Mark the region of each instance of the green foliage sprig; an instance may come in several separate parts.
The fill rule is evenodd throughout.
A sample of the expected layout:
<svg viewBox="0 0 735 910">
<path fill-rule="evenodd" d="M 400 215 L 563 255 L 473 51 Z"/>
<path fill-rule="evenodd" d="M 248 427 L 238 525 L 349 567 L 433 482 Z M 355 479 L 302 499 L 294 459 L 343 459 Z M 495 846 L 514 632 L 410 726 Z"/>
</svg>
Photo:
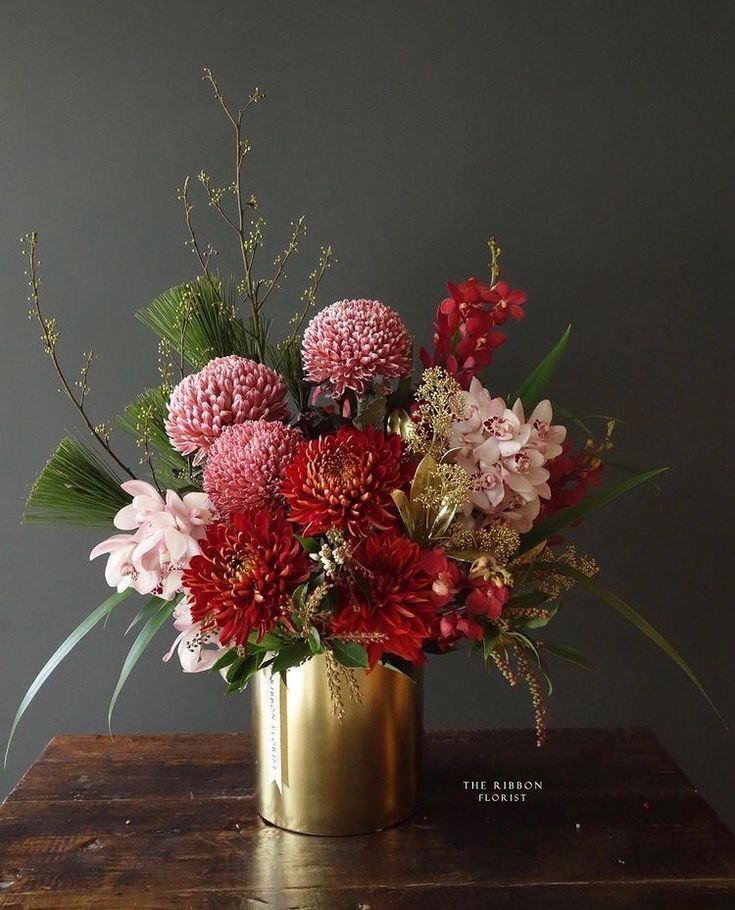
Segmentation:
<svg viewBox="0 0 735 910">
<path fill-rule="evenodd" d="M 194 487 L 191 459 L 183 456 L 172 446 L 165 428 L 165 421 L 167 414 L 168 389 L 161 386 L 144 391 L 125 407 L 124 413 L 116 419 L 116 425 L 134 439 L 143 453 L 141 462 L 147 464 L 153 480 L 160 490 L 173 489 L 180 493 Z"/>
<path fill-rule="evenodd" d="M 176 286 L 164 292 L 136 313 L 137 318 L 166 344 L 170 352 L 177 357 L 179 375 L 183 376 L 187 363 L 197 371 L 215 357 L 234 355 L 252 358 L 256 355 L 253 333 L 237 314 L 232 286 L 216 278 L 199 277 L 193 282 Z"/>
<path fill-rule="evenodd" d="M 23 517 L 24 522 L 42 525 L 69 525 L 109 527 L 116 512 L 129 502 L 129 497 L 121 490 L 119 477 L 92 451 L 77 439 L 67 435 L 61 441 L 32 487 Z"/>
</svg>

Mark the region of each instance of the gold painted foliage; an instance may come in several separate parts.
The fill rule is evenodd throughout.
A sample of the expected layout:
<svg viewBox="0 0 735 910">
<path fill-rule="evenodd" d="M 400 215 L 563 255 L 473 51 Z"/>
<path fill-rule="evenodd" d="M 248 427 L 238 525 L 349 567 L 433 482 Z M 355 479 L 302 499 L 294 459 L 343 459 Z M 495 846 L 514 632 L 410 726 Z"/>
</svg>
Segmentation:
<svg viewBox="0 0 735 910">
<path fill-rule="evenodd" d="M 448 450 L 453 423 L 464 418 L 465 406 L 461 387 L 458 382 L 441 367 L 431 367 L 423 373 L 421 382 L 416 391 L 417 408 L 413 416 L 413 427 L 406 439 L 409 450 L 417 454 L 429 453 L 439 458 Z"/>
<path fill-rule="evenodd" d="M 408 535 L 422 545 L 443 541 L 458 509 L 466 500 L 469 494 L 470 477 L 460 466 L 438 463 L 432 455 L 427 453 L 418 464 L 408 495 L 400 490 L 394 490 L 392 496 L 406 528 Z"/>
<path fill-rule="evenodd" d="M 472 562 L 483 557 L 491 556 L 499 566 L 505 566 L 521 544 L 519 533 L 500 520 L 487 528 L 480 530 L 473 530 L 465 527 L 458 523 L 454 524 L 450 530 L 446 546 L 452 556 L 459 560 Z"/>
</svg>

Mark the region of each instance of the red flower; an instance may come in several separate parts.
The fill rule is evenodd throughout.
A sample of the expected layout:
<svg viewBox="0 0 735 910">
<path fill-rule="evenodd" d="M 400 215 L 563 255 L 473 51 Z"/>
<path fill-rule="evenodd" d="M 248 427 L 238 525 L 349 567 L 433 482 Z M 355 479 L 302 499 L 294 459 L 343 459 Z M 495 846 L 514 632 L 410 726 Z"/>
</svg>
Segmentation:
<svg viewBox="0 0 735 910">
<path fill-rule="evenodd" d="M 228 523 L 220 522 L 208 526 L 206 537 L 200 542 L 201 554 L 192 558 L 183 576 L 183 585 L 189 596 L 192 618 L 195 622 L 208 620 L 220 629 L 219 637 L 223 644 L 245 645 L 252 630 L 262 638 L 288 610 L 291 592 L 309 576 L 309 564 L 306 555 L 283 516 L 263 510 L 255 513 L 233 515 Z"/>
<path fill-rule="evenodd" d="M 508 588 L 497 584 L 491 579 L 487 580 L 481 577 L 470 579 L 471 590 L 465 601 L 467 612 L 475 616 L 484 616 L 493 621 L 497 620 L 501 615 L 503 607 L 509 596 Z"/>
<path fill-rule="evenodd" d="M 475 374 L 492 363 L 492 350 L 504 342 L 505 336 L 494 329 L 496 325 L 504 323 L 509 315 L 517 320 L 524 317 L 525 292 L 511 289 L 507 282 L 501 281 L 492 286 L 480 282 L 474 277 L 458 285 L 449 284 L 448 289 L 451 296 L 443 300 L 437 311 L 434 327 L 434 351 L 432 356 L 423 347 L 420 354 L 424 367 L 439 365 L 445 367 L 466 389 Z"/>
<path fill-rule="evenodd" d="M 387 652 L 416 663 L 424 662 L 421 645 L 431 636 L 435 626 L 436 616 L 432 586 L 436 577 L 425 568 L 424 554 L 416 543 L 395 531 L 366 536 L 355 551 L 354 558 L 364 569 L 369 595 L 354 586 L 343 590 L 344 606 L 333 616 L 333 630 L 335 635 L 378 633 L 385 635 L 384 640 L 366 643 L 370 665 L 374 666 L 383 654 Z"/>
<path fill-rule="evenodd" d="M 586 448 L 572 455 L 573 444 L 568 441 L 563 444 L 563 453 L 545 464 L 550 474 L 548 481 L 552 497 L 542 503 L 536 523 L 550 517 L 563 509 L 577 504 L 587 496 L 590 487 L 599 486 L 602 482 L 603 462 Z"/>
<path fill-rule="evenodd" d="M 493 622 L 500 617 L 503 607 L 509 596 L 507 587 L 498 585 L 493 581 L 478 577 L 464 580 L 469 589 L 466 593 L 464 609 L 452 609 L 442 615 L 435 627 L 436 642 L 441 650 L 445 650 L 463 638 L 480 641 L 484 636 L 484 626 L 477 620 L 482 616 Z"/>
<path fill-rule="evenodd" d="M 443 607 L 454 597 L 460 586 L 460 571 L 457 563 L 450 560 L 443 549 L 422 550 L 422 568 L 432 576 L 432 601 L 437 609 Z"/>
<path fill-rule="evenodd" d="M 442 616 L 439 623 L 438 645 L 444 649 L 462 638 L 480 641 L 483 637 L 483 627 L 473 618 L 457 611 L 452 611 Z"/>
<path fill-rule="evenodd" d="M 518 322 L 526 316 L 523 307 L 528 299 L 526 293 L 520 290 L 512 289 L 507 281 L 499 281 L 492 287 L 491 292 L 494 302 L 493 316 L 496 324 L 503 324 L 509 315 Z"/>
<path fill-rule="evenodd" d="M 390 493 L 404 484 L 410 473 L 410 467 L 403 462 L 403 443 L 397 434 L 385 434 L 368 426 L 361 430 L 346 426 L 334 434 L 307 441 L 301 445 L 286 470 L 281 491 L 289 506 L 290 520 L 302 527 L 305 534 L 318 534 L 334 528 L 346 531 L 352 536 L 362 536 L 373 530 L 386 530 L 396 526 L 397 516 Z"/>
</svg>

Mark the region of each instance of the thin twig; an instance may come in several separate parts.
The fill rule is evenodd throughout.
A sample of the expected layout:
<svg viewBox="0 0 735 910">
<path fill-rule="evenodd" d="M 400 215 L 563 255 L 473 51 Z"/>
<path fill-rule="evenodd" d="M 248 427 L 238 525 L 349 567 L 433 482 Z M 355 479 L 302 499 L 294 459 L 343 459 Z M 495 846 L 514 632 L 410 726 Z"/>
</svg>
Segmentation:
<svg viewBox="0 0 735 910">
<path fill-rule="evenodd" d="M 249 238 L 246 231 L 245 204 L 243 197 L 242 174 L 244 162 L 250 148 L 242 133 L 242 126 L 245 115 L 251 106 L 259 102 L 265 96 L 257 87 L 252 91 L 245 106 L 233 114 L 226 102 L 218 84 L 210 69 L 205 67 L 202 78 L 211 85 L 216 99 L 233 128 L 234 148 L 234 165 L 235 179 L 231 187 L 236 199 L 236 219 L 234 220 L 225 212 L 217 195 L 212 193 L 207 180 L 202 181 L 211 203 L 226 222 L 237 233 L 243 269 L 243 292 L 250 305 L 255 339 L 260 359 L 264 360 L 266 349 L 266 339 L 261 316 L 262 303 L 258 301 L 257 286 L 253 279 L 252 264 L 259 245 L 257 231 Z"/>
<path fill-rule="evenodd" d="M 280 254 L 277 260 L 277 267 L 273 278 L 267 281 L 267 289 L 260 302 L 260 307 L 264 306 L 271 293 L 283 276 L 286 265 L 290 257 L 293 253 L 298 251 L 298 241 L 306 232 L 306 223 L 305 216 L 301 215 L 297 221 L 288 245 L 282 254 Z"/>
<path fill-rule="evenodd" d="M 192 223 L 191 214 L 194 205 L 189 202 L 188 194 L 190 178 L 187 176 L 178 197 L 183 203 L 186 224 L 190 239 L 188 242 L 197 257 L 205 276 L 211 281 L 211 277 L 209 271 L 209 263 L 215 252 L 211 246 L 208 245 L 206 259 L 202 252 Z"/>
<path fill-rule="evenodd" d="M 91 364 L 96 357 L 95 353 L 92 350 L 84 354 L 86 359 L 81 371 L 80 378 L 78 385 L 80 392 L 79 402 L 80 406 L 84 405 L 85 396 L 90 390 L 89 382 L 88 381 Z"/>
<path fill-rule="evenodd" d="M 322 249 L 320 258 L 316 268 L 310 275 L 311 282 L 304 292 L 305 305 L 295 324 L 291 334 L 292 337 L 297 337 L 302 326 L 310 310 L 314 308 L 316 303 L 318 289 L 325 274 L 331 266 L 333 253 L 331 245 Z"/>
<path fill-rule="evenodd" d="M 54 318 L 47 319 L 42 313 L 39 294 L 40 278 L 38 270 L 39 262 L 36 255 L 38 236 L 35 231 L 24 238 L 28 245 L 24 252 L 28 260 L 29 268 L 27 273 L 31 294 L 29 299 L 32 304 L 31 314 L 36 318 L 42 330 L 42 337 L 45 351 L 51 359 L 65 393 L 79 413 L 92 435 L 115 462 L 132 480 L 137 477 L 112 450 L 102 428 L 93 424 L 86 411 L 83 402 L 84 392 L 78 400 L 62 370 L 56 354 L 56 347 L 59 337 Z"/>
</svg>

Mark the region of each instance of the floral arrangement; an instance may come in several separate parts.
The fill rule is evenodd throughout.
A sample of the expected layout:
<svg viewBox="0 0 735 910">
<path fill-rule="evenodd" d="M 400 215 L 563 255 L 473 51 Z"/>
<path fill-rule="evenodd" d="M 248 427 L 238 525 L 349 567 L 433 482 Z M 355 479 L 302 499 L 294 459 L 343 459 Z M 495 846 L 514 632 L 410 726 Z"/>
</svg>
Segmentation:
<svg viewBox="0 0 735 910">
<path fill-rule="evenodd" d="M 116 591 L 73 632 L 39 674 L 19 708 L 12 731 L 45 679 L 74 645 L 133 593 L 145 598 L 128 629 L 139 628 L 113 695 L 110 713 L 128 675 L 157 632 L 172 622 L 176 635 L 164 661 L 176 653 L 185 672 L 219 671 L 229 692 L 242 691 L 257 672 L 283 673 L 316 655 L 324 655 L 331 686 L 345 681 L 356 692 L 351 673 L 381 664 L 409 675 L 431 655 L 466 647 L 513 685 L 524 680 L 531 693 L 539 745 L 543 742 L 550 655 L 587 667 L 589 662 L 577 649 L 550 641 L 543 635 L 570 587 L 578 584 L 613 607 L 670 655 L 701 690 L 695 676 L 674 648 L 625 602 L 597 581 L 597 562 L 576 552 L 566 535 L 584 516 L 661 473 L 655 469 L 602 485 L 615 422 L 604 418 L 600 430 L 544 397 L 544 390 L 568 343 L 569 329 L 512 396 L 499 395 L 481 376 L 505 340 L 504 327 L 525 317 L 526 294 L 500 276 L 500 246 L 489 241 L 489 276 L 450 285 L 435 311 L 430 346 L 420 348 L 421 372 L 414 373 L 413 342 L 399 314 L 383 301 L 345 298 L 320 310 L 316 293 L 333 260 L 331 247 L 323 248 L 287 337 L 274 344 L 265 308 L 307 228 L 303 217 L 294 223 L 289 243 L 266 278 L 256 278 L 254 262 L 265 241 L 258 199 L 244 190 L 243 167 L 251 148 L 242 131 L 246 112 L 264 97 L 257 89 L 237 111 L 228 105 L 210 71 L 204 74 L 232 129 L 236 168 L 231 182 L 219 188 L 204 171 L 198 178 L 207 203 L 234 234 L 243 274 L 227 281 L 212 268 L 216 250 L 203 245 L 194 226 L 188 179 L 179 193 L 198 274 L 193 280 L 168 290 L 137 315 L 159 337 L 161 384 L 140 394 L 114 423 L 140 446 L 142 471 L 132 471 L 111 445 L 111 426 L 96 423 L 87 412 L 92 354 L 87 354 L 78 383 L 69 382 L 58 361 L 58 325 L 41 309 L 37 236 L 25 237 L 31 307 L 47 353 L 100 454 L 75 435 L 63 439 L 31 490 L 26 516 L 28 521 L 107 526 L 117 530 L 91 550 L 90 558 L 106 557 L 105 580 Z M 573 441 L 570 427 L 582 432 L 581 442 Z"/>
</svg>

